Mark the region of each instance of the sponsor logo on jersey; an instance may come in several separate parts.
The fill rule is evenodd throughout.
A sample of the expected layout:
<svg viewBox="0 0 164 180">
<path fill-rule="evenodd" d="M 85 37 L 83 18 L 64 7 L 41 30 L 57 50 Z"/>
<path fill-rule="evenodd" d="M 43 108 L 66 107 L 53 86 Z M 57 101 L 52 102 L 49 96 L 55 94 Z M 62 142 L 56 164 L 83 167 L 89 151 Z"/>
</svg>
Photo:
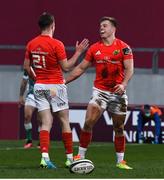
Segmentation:
<svg viewBox="0 0 164 180">
<path fill-rule="evenodd" d="M 128 55 L 132 54 L 132 50 L 128 47 L 127 47 L 123 49 L 123 53 L 124 55 Z"/>
<path fill-rule="evenodd" d="M 110 63 L 115 64 L 119 64 L 120 62 L 121 61 L 111 60 Z"/>
</svg>

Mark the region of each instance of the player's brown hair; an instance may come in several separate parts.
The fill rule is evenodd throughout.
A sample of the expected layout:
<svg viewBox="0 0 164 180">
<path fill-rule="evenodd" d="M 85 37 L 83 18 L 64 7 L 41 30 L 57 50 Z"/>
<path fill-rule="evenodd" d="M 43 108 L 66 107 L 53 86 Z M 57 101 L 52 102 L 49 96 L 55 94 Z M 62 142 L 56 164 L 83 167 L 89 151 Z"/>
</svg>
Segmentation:
<svg viewBox="0 0 164 180">
<path fill-rule="evenodd" d="M 102 22 L 106 20 L 107 20 L 112 23 L 113 26 L 116 27 L 118 26 L 117 20 L 113 17 L 112 17 L 105 16 L 101 18 L 99 22 L 101 23 Z"/>
<path fill-rule="evenodd" d="M 55 20 L 54 21 L 54 16 L 46 12 L 42 13 L 44 14 L 41 14 L 40 18 L 39 16 L 38 24 L 42 32 L 43 29 L 44 30 L 52 24 Z"/>
</svg>

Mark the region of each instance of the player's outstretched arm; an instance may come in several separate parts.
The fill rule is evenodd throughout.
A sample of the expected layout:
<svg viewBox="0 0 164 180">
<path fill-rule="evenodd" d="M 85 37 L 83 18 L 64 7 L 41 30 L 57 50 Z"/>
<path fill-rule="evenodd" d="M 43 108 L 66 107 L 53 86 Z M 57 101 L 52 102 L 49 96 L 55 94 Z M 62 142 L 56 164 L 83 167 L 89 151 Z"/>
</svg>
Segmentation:
<svg viewBox="0 0 164 180">
<path fill-rule="evenodd" d="M 91 66 L 91 62 L 87 61 L 84 59 L 81 63 L 74 68 L 65 79 L 65 84 L 67 84 L 81 76 L 86 70 L 87 68 Z"/>
<path fill-rule="evenodd" d="M 74 65 L 77 61 L 81 54 L 88 48 L 89 44 L 89 40 L 88 39 L 84 39 L 79 43 L 77 40 L 76 45 L 76 49 L 74 55 L 68 60 L 66 59 L 62 61 L 60 61 L 60 64 L 63 70 L 66 71 L 70 71 L 70 70 Z"/>
</svg>

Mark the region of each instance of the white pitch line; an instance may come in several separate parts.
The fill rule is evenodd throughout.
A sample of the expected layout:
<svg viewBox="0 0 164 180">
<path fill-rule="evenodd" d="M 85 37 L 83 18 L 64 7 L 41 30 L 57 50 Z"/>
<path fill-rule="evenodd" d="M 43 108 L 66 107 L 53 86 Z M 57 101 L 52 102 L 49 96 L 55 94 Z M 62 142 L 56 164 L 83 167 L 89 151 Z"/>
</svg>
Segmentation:
<svg viewBox="0 0 164 180">
<path fill-rule="evenodd" d="M 27 150 L 22 147 L 0 147 L 0 151 L 5 150 L 9 151 L 10 150 Z M 91 149 L 93 147 L 103 147 L 101 146 L 105 147 L 109 147 L 108 146 L 113 144 L 103 143 L 102 144 L 98 144 L 90 145 Z M 63 146 L 56 145 L 58 146 L 51 146 L 50 149 L 59 149 L 64 148 L 64 144 Z M 139 146 L 142 144 L 133 143 L 131 144 L 127 144 L 127 146 Z M 38 149 L 38 148 L 34 146 L 34 147 L 29 148 L 31 149 Z M 77 145 L 72 146 L 77 148 L 79 146 Z M 142 145 L 144 145 L 143 143 Z"/>
</svg>

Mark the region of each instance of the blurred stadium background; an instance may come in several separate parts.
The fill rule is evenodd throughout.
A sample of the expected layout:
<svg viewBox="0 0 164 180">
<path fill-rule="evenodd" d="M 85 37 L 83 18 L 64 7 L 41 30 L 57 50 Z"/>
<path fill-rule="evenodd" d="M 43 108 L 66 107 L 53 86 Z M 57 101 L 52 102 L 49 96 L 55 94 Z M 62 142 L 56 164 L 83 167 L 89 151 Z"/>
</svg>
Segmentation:
<svg viewBox="0 0 164 180">
<path fill-rule="evenodd" d="M 151 0 L 147 1 L 139 0 L 135 1 L 127 0 L 115 0 L 89 1 L 85 0 L 81 1 L 73 0 L 68 1 L 60 0 L 30 0 L 26 1 L 18 0 L 12 1 L 6 0 L 1 2 L 1 8 L 0 15 L 1 19 L 0 38 L 0 125 L 0 139 L 24 139 L 23 116 L 23 108 L 18 108 L 19 89 L 23 71 L 22 64 L 24 59 L 25 45 L 29 40 L 39 33 L 37 23 L 38 17 L 42 12 L 47 11 L 55 15 L 56 23 L 56 28 L 55 37 L 63 41 L 66 47 L 68 58 L 72 54 L 76 40 L 81 40 L 85 37 L 89 39 L 91 44 L 97 41 L 99 37 L 98 29 L 99 27 L 98 21 L 103 15 L 112 16 L 118 19 L 119 25 L 117 33 L 117 37 L 128 43 L 132 48 L 134 53 L 135 67 L 135 73 L 129 84 L 127 91 L 129 98 L 129 109 L 126 124 L 126 138 L 128 142 L 136 142 L 136 131 L 138 107 L 143 104 L 155 104 L 160 106 L 164 112 L 164 43 L 164 25 L 162 21 L 163 17 L 163 12 L 164 0 Z M 70 119 L 74 137 L 74 141 L 78 141 L 80 129 L 83 125 L 86 106 L 91 95 L 94 72 L 91 67 L 82 77 L 68 85 L 68 91 L 70 103 Z M 93 141 L 112 141 L 113 135 L 111 120 L 109 115 L 106 111 L 94 129 Z M 55 127 L 52 135 L 52 139 L 61 140 L 60 128 L 55 120 Z M 150 122 L 145 129 L 146 135 L 153 136 L 154 127 L 154 123 Z M 36 131 L 35 114 L 33 118 L 34 128 L 34 138 L 37 139 Z M 164 144 L 164 120 L 162 120 L 162 141 Z M 101 133 L 96 133 L 101 131 Z"/>
</svg>

